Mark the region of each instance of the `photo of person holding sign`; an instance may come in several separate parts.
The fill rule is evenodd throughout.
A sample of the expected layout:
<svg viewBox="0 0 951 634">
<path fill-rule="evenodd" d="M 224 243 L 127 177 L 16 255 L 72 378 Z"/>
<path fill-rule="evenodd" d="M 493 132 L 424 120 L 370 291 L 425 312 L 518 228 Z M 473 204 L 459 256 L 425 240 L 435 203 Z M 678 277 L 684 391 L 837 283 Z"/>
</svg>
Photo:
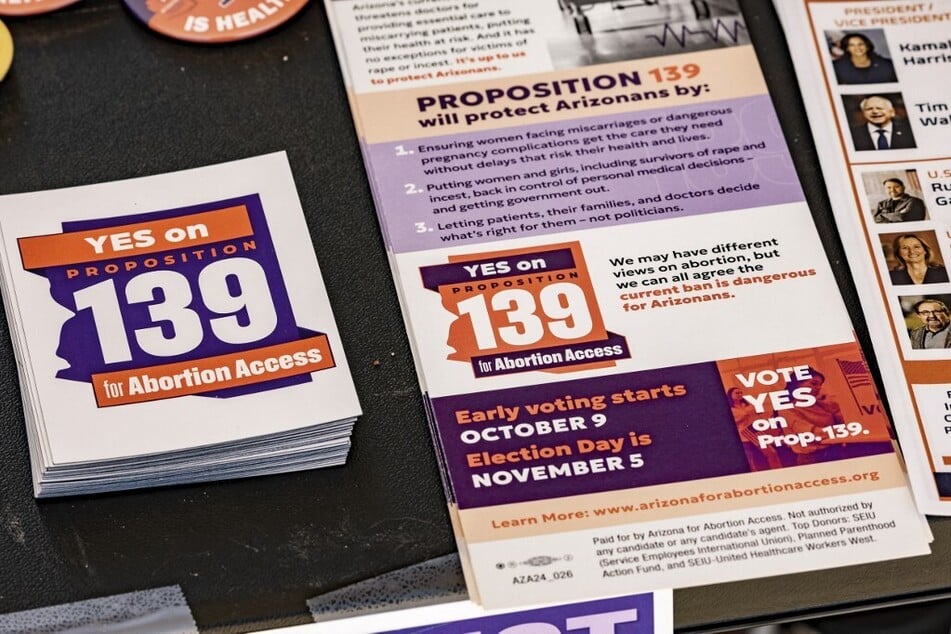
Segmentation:
<svg viewBox="0 0 951 634">
<path fill-rule="evenodd" d="M 833 397 L 823 392 L 823 387 L 826 379 L 825 375 L 814 368 L 809 368 L 809 377 L 805 379 L 794 379 L 787 384 L 787 390 L 792 393 L 801 388 L 807 388 L 811 396 L 815 398 L 815 403 L 809 407 L 799 407 L 783 410 L 781 414 L 787 425 L 785 432 L 799 434 L 810 432 L 820 439 L 825 439 L 829 436 L 824 429 L 836 424 L 844 424 L 844 419 L 840 405 Z M 820 442 L 803 445 L 794 445 L 790 448 L 796 456 L 796 465 L 812 464 L 823 461 L 832 457 L 818 455 L 830 450 L 831 445 Z M 836 455 L 834 459 L 841 457 Z"/>
<path fill-rule="evenodd" d="M 739 387 L 731 387 L 726 393 L 748 463 L 752 471 L 781 468 L 783 466 L 777 451 L 773 446 L 769 446 L 761 448 L 757 432 L 752 427 L 753 422 L 760 418 L 752 404 L 745 399 L 743 390 Z"/>
</svg>

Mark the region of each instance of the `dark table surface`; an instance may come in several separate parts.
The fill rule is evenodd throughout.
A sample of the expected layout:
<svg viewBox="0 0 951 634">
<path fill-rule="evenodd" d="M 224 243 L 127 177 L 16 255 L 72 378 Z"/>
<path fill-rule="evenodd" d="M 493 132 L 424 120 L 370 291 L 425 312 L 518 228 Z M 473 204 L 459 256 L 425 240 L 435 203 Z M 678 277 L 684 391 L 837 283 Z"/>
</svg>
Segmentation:
<svg viewBox="0 0 951 634">
<path fill-rule="evenodd" d="M 11 73 L 0 86 L 0 194 L 87 184 L 177 170 L 286 149 L 364 411 L 355 431 L 349 463 L 341 468 L 210 484 L 38 502 L 32 496 L 28 453 L 13 353 L 4 319 L 0 326 L 0 614 L 175 583 L 182 587 L 200 629 L 230 633 L 310 621 L 305 599 L 455 550 L 413 365 L 323 7 L 315 0 L 285 26 L 256 40 L 216 47 L 185 44 L 151 33 L 116 0 L 86 0 L 53 14 L 5 20 L 13 35 L 17 51 Z M 676 591 L 675 618 L 678 629 L 691 631 L 802 617 L 811 614 L 951 594 L 951 521 L 932 518 L 933 556 Z M 747 20 L 825 244 L 857 321 L 861 311 L 846 277 L 809 131 L 778 22 L 768 1 L 743 2 Z"/>
</svg>

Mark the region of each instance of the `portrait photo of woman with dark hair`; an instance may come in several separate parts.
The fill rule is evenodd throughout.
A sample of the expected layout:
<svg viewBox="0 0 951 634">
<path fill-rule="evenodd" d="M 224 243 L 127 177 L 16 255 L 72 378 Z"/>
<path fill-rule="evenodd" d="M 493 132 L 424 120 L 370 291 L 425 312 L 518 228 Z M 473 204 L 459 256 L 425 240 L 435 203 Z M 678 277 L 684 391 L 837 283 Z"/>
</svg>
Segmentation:
<svg viewBox="0 0 951 634">
<path fill-rule="evenodd" d="M 841 53 L 832 63 L 838 84 L 861 84 L 890 83 L 897 82 L 894 66 L 891 59 L 876 52 L 876 46 L 872 39 L 864 33 L 852 32 L 843 35 L 837 41 L 833 40 L 832 50 Z M 884 42 L 884 35 L 881 30 L 877 30 L 880 37 Z"/>
</svg>

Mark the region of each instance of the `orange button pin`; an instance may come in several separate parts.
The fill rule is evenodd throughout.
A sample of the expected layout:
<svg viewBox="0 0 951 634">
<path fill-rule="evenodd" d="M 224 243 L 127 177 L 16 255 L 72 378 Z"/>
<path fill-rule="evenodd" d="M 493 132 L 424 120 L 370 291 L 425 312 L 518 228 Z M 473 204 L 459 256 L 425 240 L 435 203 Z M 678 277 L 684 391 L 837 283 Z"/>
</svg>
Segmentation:
<svg viewBox="0 0 951 634">
<path fill-rule="evenodd" d="M 126 6 L 152 30 L 176 39 L 202 43 L 223 43 L 246 39 L 265 33 L 284 23 L 299 12 L 306 4 L 308 0 L 125 0 Z"/>
<path fill-rule="evenodd" d="M 53 11 L 77 2 L 77 0 L 0 0 L 0 16 L 15 16 L 39 14 Z"/>
</svg>

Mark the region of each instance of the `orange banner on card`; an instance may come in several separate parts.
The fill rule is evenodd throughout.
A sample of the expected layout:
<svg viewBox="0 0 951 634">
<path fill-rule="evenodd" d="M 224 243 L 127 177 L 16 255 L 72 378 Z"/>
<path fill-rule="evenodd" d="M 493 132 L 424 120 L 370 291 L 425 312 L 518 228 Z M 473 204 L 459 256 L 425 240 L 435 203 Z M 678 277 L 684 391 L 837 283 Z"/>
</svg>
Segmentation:
<svg viewBox="0 0 951 634">
<path fill-rule="evenodd" d="M 18 240 L 23 266 L 28 270 L 137 256 L 212 243 L 253 235 L 253 231 L 246 207 L 241 205 L 222 209 L 163 219 L 59 234 L 25 237 Z"/>
<path fill-rule="evenodd" d="M 326 334 L 321 334 L 296 341 L 235 353 L 181 362 L 113 372 L 93 374 L 91 378 L 98 406 L 104 407 L 171 398 L 187 395 L 205 393 L 309 373 L 333 367 L 335 364 Z"/>
</svg>

